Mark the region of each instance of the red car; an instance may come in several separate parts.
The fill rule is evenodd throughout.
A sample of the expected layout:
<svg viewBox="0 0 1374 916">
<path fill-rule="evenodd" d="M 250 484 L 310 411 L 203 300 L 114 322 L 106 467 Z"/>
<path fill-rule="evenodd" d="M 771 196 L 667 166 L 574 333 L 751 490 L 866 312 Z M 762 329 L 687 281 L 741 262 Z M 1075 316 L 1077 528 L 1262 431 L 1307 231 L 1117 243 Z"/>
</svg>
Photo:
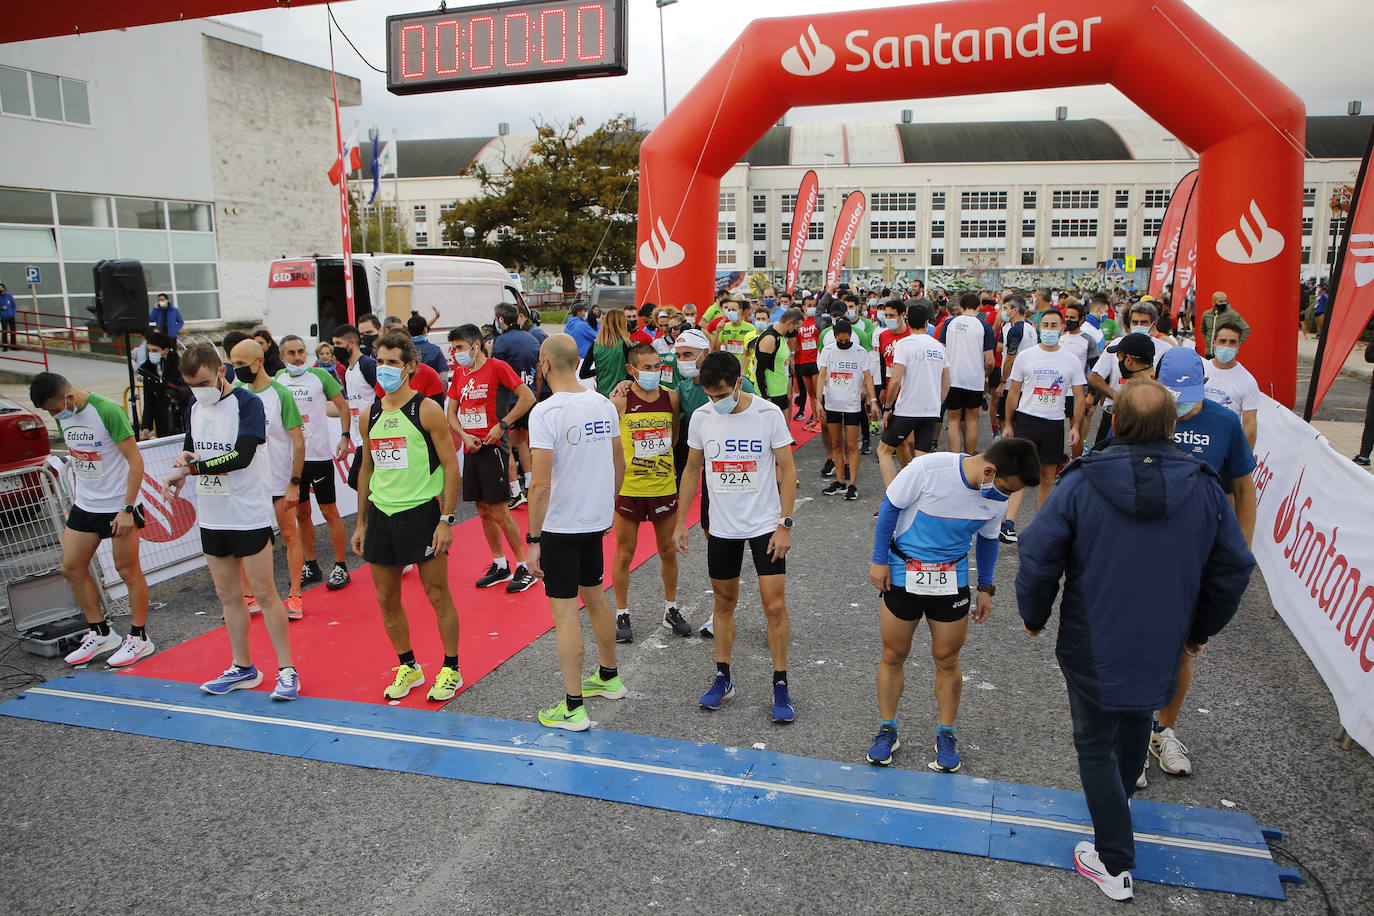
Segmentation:
<svg viewBox="0 0 1374 916">
<path fill-rule="evenodd" d="M 0 395 L 0 511 L 12 510 L 38 502 L 43 498 L 36 473 L 12 473 L 20 469 L 41 467 L 51 452 L 49 433 L 46 423 L 38 414 L 5 397 Z"/>
</svg>

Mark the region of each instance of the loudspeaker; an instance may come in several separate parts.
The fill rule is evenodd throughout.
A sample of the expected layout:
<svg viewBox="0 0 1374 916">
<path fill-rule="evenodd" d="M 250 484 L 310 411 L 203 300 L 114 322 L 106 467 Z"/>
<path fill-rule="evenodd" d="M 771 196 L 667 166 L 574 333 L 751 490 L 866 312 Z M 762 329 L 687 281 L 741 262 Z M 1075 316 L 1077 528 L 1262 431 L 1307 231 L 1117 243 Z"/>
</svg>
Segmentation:
<svg viewBox="0 0 1374 916">
<path fill-rule="evenodd" d="M 95 307 L 96 319 L 103 330 L 109 333 L 144 333 L 149 325 L 149 308 L 147 288 L 142 263 L 136 260 L 103 260 L 94 265 Z"/>
</svg>

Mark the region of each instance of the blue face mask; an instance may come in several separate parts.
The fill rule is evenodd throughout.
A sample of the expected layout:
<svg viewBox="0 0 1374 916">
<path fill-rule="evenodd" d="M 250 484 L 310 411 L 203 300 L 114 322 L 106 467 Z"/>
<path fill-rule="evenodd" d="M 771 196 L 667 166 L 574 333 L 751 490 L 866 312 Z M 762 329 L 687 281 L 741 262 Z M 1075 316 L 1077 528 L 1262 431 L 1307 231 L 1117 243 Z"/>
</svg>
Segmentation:
<svg viewBox="0 0 1374 916">
<path fill-rule="evenodd" d="M 776 299 L 770 298 L 764 298 L 764 304 L 770 308 L 774 307 L 776 303 Z"/>
<path fill-rule="evenodd" d="M 898 319 L 894 317 L 885 317 L 882 319 L 886 329 L 895 331 L 898 326 Z"/>
<path fill-rule="evenodd" d="M 727 322 L 733 323 L 739 320 L 739 312 L 736 310 L 725 310 L 724 312 Z"/>
<path fill-rule="evenodd" d="M 768 329 L 770 322 L 765 319 L 754 320 L 753 324 L 756 329 L 761 332 L 765 331 Z"/>
<path fill-rule="evenodd" d="M 65 421 L 75 416 L 76 411 L 71 409 L 65 408 L 54 415 L 54 416 L 57 421 Z"/>
<path fill-rule="evenodd" d="M 376 380 L 382 386 L 383 390 L 389 393 L 398 390 L 404 381 L 402 368 L 382 364 L 376 368 Z"/>
<path fill-rule="evenodd" d="M 713 406 L 718 414 L 727 415 L 732 413 L 738 405 L 739 399 L 737 395 L 733 394 L 729 396 L 713 402 Z"/>
<path fill-rule="evenodd" d="M 1234 347 L 1219 347 L 1215 348 L 1215 359 L 1218 364 L 1227 364 L 1232 362 L 1237 358 L 1238 352 L 1238 348 Z"/>
<path fill-rule="evenodd" d="M 471 367 L 475 361 L 474 355 L 468 350 L 464 350 L 454 353 L 455 360 L 459 366 L 466 369 Z"/>
<path fill-rule="evenodd" d="M 1009 501 L 1010 495 L 1004 493 L 997 488 L 994 483 L 986 483 L 980 489 L 980 495 L 984 498 L 998 502 L 1005 502 Z"/>
<path fill-rule="evenodd" d="M 646 390 L 652 391 L 659 387 L 661 380 L 661 372 L 657 370 L 653 371 L 639 371 L 636 373 L 639 386 Z"/>
<path fill-rule="evenodd" d="M 301 377 L 309 371 L 309 367 L 303 364 L 302 365 L 286 364 L 286 370 L 291 377 Z"/>
<path fill-rule="evenodd" d="M 846 312 L 846 318 L 852 322 L 857 318 L 857 311 L 854 309 L 848 309 Z"/>
<path fill-rule="evenodd" d="M 1059 343 L 1060 334 L 1060 330 L 1045 330 L 1041 332 L 1041 342 L 1045 345 L 1051 347 L 1055 346 Z"/>
<path fill-rule="evenodd" d="M 1182 401 L 1176 403 L 1176 413 L 1179 418 L 1181 418 L 1197 407 L 1200 402 L 1180 402 Z"/>
<path fill-rule="evenodd" d="M 159 365 L 162 360 L 162 353 L 150 352 L 147 357 L 149 362 L 154 366 Z"/>
</svg>

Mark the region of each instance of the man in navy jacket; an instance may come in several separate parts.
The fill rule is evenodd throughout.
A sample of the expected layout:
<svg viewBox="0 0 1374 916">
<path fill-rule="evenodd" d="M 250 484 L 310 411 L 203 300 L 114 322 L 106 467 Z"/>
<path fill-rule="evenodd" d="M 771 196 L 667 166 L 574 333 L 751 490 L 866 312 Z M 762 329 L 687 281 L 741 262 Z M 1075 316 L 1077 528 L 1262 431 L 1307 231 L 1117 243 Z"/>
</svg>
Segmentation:
<svg viewBox="0 0 1374 916">
<path fill-rule="evenodd" d="M 1133 831 L 1128 801 L 1145 762 L 1153 712 L 1167 702 L 1174 689 L 1183 650 L 1195 657 L 1235 613 L 1255 562 L 1215 473 L 1203 461 L 1180 452 L 1171 439 L 1176 418 L 1175 401 L 1167 388 L 1151 380 L 1132 380 L 1114 400 L 1114 441 L 1105 448 L 1069 465 L 1050 498 L 1021 537 L 1017 595 L 1024 626 L 1034 636 L 1046 626 L 1063 577 L 1064 589 L 1056 654 L 1067 683 L 1081 781 L 1094 828 L 1095 843 L 1081 842 L 1075 851 L 1076 868 L 1114 900 L 1132 899 Z M 1124 559 L 1150 556 L 1150 567 L 1170 573 L 1149 577 L 1103 574 Z"/>
</svg>

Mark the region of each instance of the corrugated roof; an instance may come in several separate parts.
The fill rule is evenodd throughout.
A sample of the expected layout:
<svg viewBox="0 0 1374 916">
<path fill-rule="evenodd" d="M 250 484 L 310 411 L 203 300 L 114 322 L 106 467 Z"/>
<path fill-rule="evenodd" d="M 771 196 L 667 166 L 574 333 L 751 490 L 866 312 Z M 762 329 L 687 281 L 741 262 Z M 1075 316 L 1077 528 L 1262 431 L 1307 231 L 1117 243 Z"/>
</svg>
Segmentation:
<svg viewBox="0 0 1374 916">
<path fill-rule="evenodd" d="M 1374 126 L 1374 116 L 1322 116 L 1307 118 L 1306 146 L 1312 158 L 1361 158 L 1367 146 L 1371 130 Z"/>
<path fill-rule="evenodd" d="M 469 166 L 480 151 L 496 138 L 492 137 L 476 137 L 472 138 L 460 138 L 405 140 L 398 141 L 397 157 L 398 177 L 405 178 L 447 177 L 459 175 Z M 364 141 L 362 173 L 364 178 L 372 178 L 369 145 Z"/>
<path fill-rule="evenodd" d="M 791 128 L 786 126 L 772 126 L 748 152 L 742 160 L 754 167 L 791 165 Z"/>
<path fill-rule="evenodd" d="M 989 123 L 902 124 L 897 125 L 905 163 L 1020 161 L 1126 160 L 1135 158 L 1119 135 L 1103 120 L 1088 119 L 1068 121 L 1020 121 Z"/>
</svg>

